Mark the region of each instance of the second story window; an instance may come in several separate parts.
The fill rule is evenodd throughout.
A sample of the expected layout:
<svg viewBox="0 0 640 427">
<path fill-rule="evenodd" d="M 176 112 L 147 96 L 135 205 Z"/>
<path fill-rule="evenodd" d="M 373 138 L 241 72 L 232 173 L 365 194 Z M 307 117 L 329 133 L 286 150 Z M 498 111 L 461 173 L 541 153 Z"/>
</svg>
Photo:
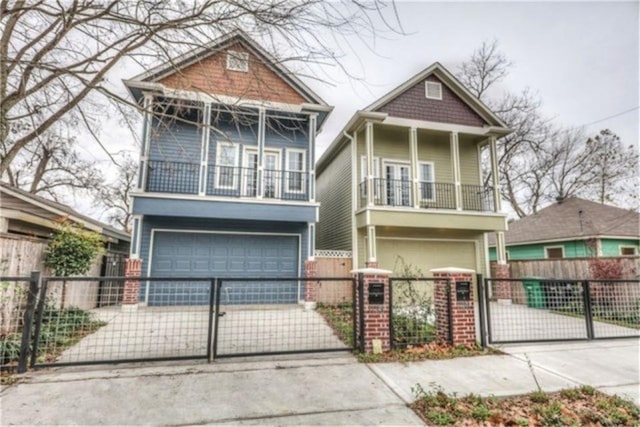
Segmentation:
<svg viewBox="0 0 640 427">
<path fill-rule="evenodd" d="M 434 166 L 433 162 L 419 162 L 419 185 L 420 197 L 421 201 L 431 202 L 435 200 L 435 189 L 434 170 Z"/>
<path fill-rule="evenodd" d="M 287 171 L 286 169 L 287 181 L 287 192 L 301 193 L 305 191 L 305 155 L 305 150 L 286 150 L 286 163 Z"/>
<path fill-rule="evenodd" d="M 248 72 L 249 68 L 249 54 L 246 52 L 241 52 L 229 50 L 227 53 L 226 62 L 226 69 L 233 71 Z"/>
<path fill-rule="evenodd" d="M 374 198 L 377 199 L 379 198 L 380 179 L 380 160 L 378 157 L 374 157 L 373 162 L 373 175 L 374 179 L 372 184 L 374 189 Z M 367 174 L 367 156 L 361 156 L 360 176 L 361 190 L 361 197 L 366 197 L 367 192 L 367 186 L 366 182 Z"/>
<path fill-rule="evenodd" d="M 549 247 L 545 247 L 545 258 L 550 259 L 559 259 L 564 258 L 564 247 L 562 246 L 547 246 Z"/>
<path fill-rule="evenodd" d="M 231 189 L 236 187 L 237 169 L 239 158 L 239 152 L 237 144 L 226 142 L 220 142 L 217 144 L 216 155 L 216 188 Z"/>
</svg>

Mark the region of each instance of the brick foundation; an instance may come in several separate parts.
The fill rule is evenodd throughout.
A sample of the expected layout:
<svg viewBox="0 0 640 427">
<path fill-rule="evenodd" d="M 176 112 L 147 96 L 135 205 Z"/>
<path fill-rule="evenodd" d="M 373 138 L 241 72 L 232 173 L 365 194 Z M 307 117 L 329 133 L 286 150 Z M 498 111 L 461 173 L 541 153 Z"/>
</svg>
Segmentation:
<svg viewBox="0 0 640 427">
<path fill-rule="evenodd" d="M 364 353 L 372 353 L 378 350 L 383 352 L 391 349 L 390 337 L 389 294 L 389 283 L 390 271 L 371 268 L 357 270 L 353 272 L 358 280 L 362 278 L 362 295 L 360 295 L 360 282 L 356 291 L 356 308 L 355 312 L 356 320 L 356 335 L 359 340 L 357 344 L 360 345 L 361 336 L 364 340 Z M 369 304 L 369 283 L 382 283 L 384 291 L 384 299 L 382 304 Z M 360 320 L 360 297 L 364 298 L 362 304 L 364 321 L 362 326 Z M 379 342 L 379 348 L 374 344 Z"/>
<path fill-rule="evenodd" d="M 315 281 L 306 281 L 304 288 L 304 301 L 308 303 L 313 303 L 317 302 L 319 289 L 319 283 Z M 313 278 L 317 277 L 317 261 L 313 260 L 305 260 L 305 277 L 309 278 Z"/>
<path fill-rule="evenodd" d="M 475 290 L 473 284 L 474 270 L 455 268 L 433 269 L 431 272 L 436 279 L 450 279 L 450 292 L 448 291 L 447 280 L 436 280 L 434 284 L 434 300 L 436 323 L 436 335 L 439 342 L 449 342 L 453 345 L 476 345 L 476 333 L 474 299 Z M 470 301 L 458 301 L 456 295 L 456 283 L 461 281 L 470 282 Z M 451 306 L 451 315 L 448 311 Z"/>
<path fill-rule="evenodd" d="M 494 293 L 493 297 L 499 301 L 497 302 L 505 302 L 510 303 L 512 299 L 512 282 L 506 281 L 495 280 L 493 285 L 493 289 Z M 510 268 L 509 264 L 502 264 L 496 263 L 492 265 L 492 270 L 491 274 L 493 279 L 510 279 Z"/>
<path fill-rule="evenodd" d="M 132 278 L 137 278 L 141 276 L 142 259 L 126 259 L 125 274 L 127 278 L 124 283 L 123 298 L 122 305 L 130 307 L 135 306 L 139 303 L 140 287 L 140 280 L 129 279 Z"/>
</svg>

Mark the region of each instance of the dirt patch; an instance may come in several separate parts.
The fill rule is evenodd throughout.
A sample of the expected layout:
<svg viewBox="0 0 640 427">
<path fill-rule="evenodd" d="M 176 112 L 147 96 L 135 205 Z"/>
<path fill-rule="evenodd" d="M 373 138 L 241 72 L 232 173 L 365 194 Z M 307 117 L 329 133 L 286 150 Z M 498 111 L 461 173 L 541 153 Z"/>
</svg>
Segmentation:
<svg viewBox="0 0 640 427">
<path fill-rule="evenodd" d="M 408 346 L 405 348 L 392 350 L 378 354 L 358 354 L 357 356 L 360 361 L 365 363 L 410 362 L 425 360 L 435 360 L 448 359 L 460 357 L 467 357 L 502 354 L 500 351 L 491 348 L 483 349 L 477 346 L 461 345 L 454 346 L 447 344 L 432 342 L 424 345 Z"/>
</svg>

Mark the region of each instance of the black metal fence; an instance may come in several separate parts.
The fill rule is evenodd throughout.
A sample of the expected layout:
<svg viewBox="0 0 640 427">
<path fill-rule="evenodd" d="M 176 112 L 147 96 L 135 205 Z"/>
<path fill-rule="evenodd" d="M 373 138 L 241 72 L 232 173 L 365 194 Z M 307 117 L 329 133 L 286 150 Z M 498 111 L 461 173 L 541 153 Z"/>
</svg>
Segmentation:
<svg viewBox="0 0 640 427">
<path fill-rule="evenodd" d="M 39 367 L 193 359 L 211 360 L 220 357 L 351 350 L 355 347 L 353 294 L 356 280 L 349 278 L 262 278 L 258 279 L 81 277 L 52 277 L 40 279 L 39 274 L 29 278 L 1 278 L 3 305 L 3 328 L 0 340 L 2 355 L 2 368 L 25 372 L 28 367 Z M 153 287 L 158 305 L 128 304 L 124 281 L 138 281 L 142 289 Z M 315 287 L 315 302 L 311 305 L 298 299 L 309 285 Z M 106 282 L 120 284 L 107 288 L 100 285 Z M 287 294 L 292 288 L 295 292 L 293 300 Z M 242 301 L 236 300 L 232 295 L 242 295 Z"/>
<path fill-rule="evenodd" d="M 435 278 L 390 278 L 390 342 L 392 348 L 402 348 L 412 345 L 424 345 L 437 339 L 437 331 L 435 307 Z M 445 293 L 451 292 L 447 281 L 446 288 Z M 450 307 L 450 298 L 446 298 Z M 436 279 L 442 281 L 445 279 Z"/>
<path fill-rule="evenodd" d="M 510 343 L 582 340 L 636 337 L 640 336 L 640 281 L 618 280 L 554 280 L 538 278 L 527 279 L 485 279 L 485 308 L 487 315 L 487 329 L 489 343 Z"/>
</svg>

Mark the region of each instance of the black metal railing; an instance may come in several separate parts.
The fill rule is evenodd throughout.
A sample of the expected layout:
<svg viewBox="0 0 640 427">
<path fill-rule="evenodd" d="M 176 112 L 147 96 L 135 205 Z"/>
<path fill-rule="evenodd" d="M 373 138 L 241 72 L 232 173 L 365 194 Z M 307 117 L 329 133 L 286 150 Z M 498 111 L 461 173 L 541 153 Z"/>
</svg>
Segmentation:
<svg viewBox="0 0 640 427">
<path fill-rule="evenodd" d="M 213 196 L 236 197 L 257 197 L 260 190 L 260 177 L 262 184 L 262 196 L 267 199 L 273 199 L 303 201 L 309 201 L 309 174 L 305 172 L 266 169 L 260 174 L 257 168 L 237 167 L 208 164 L 207 169 L 205 187 L 206 194 Z M 146 186 L 146 191 L 183 194 L 198 194 L 201 165 L 196 163 L 160 161 L 152 160 L 148 162 Z"/>
<path fill-rule="evenodd" d="M 412 190 L 413 186 L 411 181 L 379 178 L 373 178 L 373 204 L 377 206 L 408 207 L 413 207 L 414 194 Z M 445 209 L 456 210 L 456 197 L 455 184 L 449 183 L 419 181 L 417 185 L 418 206 L 422 208 Z M 490 212 L 494 211 L 493 192 L 491 187 L 472 185 L 460 185 L 460 191 L 463 210 L 472 211 Z M 367 187 L 366 180 L 359 183 L 360 207 L 367 206 Z"/>
<path fill-rule="evenodd" d="M 146 191 L 151 192 L 177 193 L 180 194 L 197 194 L 198 192 L 200 165 L 196 163 L 149 160 L 148 162 L 146 186 Z"/>
</svg>

